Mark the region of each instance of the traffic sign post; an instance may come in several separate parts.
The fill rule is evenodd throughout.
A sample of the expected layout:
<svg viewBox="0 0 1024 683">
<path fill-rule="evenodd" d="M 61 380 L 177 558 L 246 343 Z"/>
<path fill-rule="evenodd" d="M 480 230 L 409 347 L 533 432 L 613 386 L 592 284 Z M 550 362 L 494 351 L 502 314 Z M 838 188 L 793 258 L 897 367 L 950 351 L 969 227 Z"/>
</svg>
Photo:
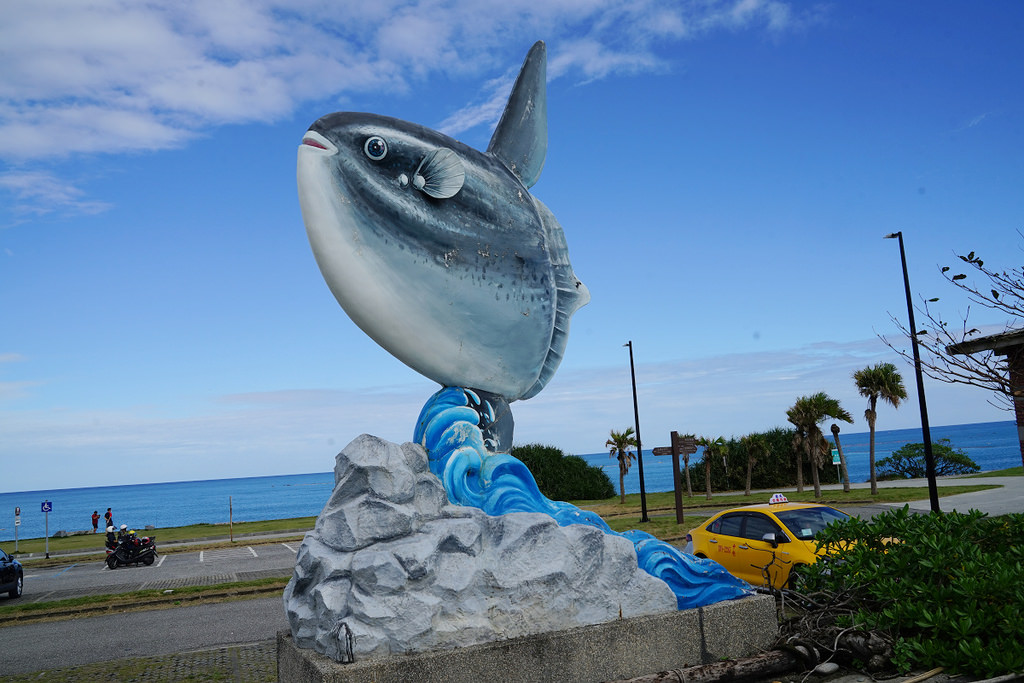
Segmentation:
<svg viewBox="0 0 1024 683">
<path fill-rule="evenodd" d="M 52 501 L 44 501 L 41 505 L 41 510 L 45 515 L 45 558 L 49 559 L 48 544 L 49 535 L 48 530 L 48 514 L 53 508 Z"/>
<path fill-rule="evenodd" d="M 847 463 L 843 454 L 841 442 L 839 437 L 840 429 L 837 424 L 831 424 L 831 431 L 834 437 L 835 448 L 833 451 L 833 462 L 838 464 L 839 468 L 839 477 L 843 485 L 844 492 L 850 493 L 850 483 Z"/>
<path fill-rule="evenodd" d="M 16 506 L 15 511 L 15 520 L 14 524 L 15 528 L 15 543 L 14 550 L 16 554 L 18 551 L 18 528 L 21 524 L 20 515 L 20 506 Z"/>
<path fill-rule="evenodd" d="M 679 437 L 678 432 L 674 431 L 671 434 L 671 447 L 659 447 L 652 450 L 652 455 L 672 455 L 673 461 L 673 472 L 674 492 L 677 524 L 682 524 L 684 520 L 682 501 L 681 479 L 679 458 L 681 454 L 691 454 L 697 451 L 695 437 Z"/>
</svg>

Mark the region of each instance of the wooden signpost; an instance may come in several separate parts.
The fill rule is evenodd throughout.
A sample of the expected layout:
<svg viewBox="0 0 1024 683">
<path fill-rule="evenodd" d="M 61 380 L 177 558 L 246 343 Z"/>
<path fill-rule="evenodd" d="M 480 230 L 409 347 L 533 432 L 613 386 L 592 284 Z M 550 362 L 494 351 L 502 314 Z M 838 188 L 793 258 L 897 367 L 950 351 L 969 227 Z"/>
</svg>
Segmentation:
<svg viewBox="0 0 1024 683">
<path fill-rule="evenodd" d="M 652 454 L 656 456 L 663 455 L 672 455 L 673 461 L 672 465 L 674 474 L 673 479 L 677 524 L 683 524 L 684 518 L 682 503 L 682 494 L 679 455 L 696 453 L 697 445 L 694 437 L 681 437 L 674 430 L 671 434 L 671 447 L 659 447 L 652 449 Z"/>
</svg>

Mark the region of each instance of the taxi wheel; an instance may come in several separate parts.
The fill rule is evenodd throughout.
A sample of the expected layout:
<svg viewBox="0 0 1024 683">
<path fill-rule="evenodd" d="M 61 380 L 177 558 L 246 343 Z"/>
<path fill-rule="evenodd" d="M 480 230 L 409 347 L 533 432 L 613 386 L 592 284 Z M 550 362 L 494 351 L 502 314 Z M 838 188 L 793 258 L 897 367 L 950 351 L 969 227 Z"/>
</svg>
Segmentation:
<svg viewBox="0 0 1024 683">
<path fill-rule="evenodd" d="M 797 572 L 798 568 L 805 566 L 801 564 L 796 564 L 792 566 L 785 587 L 790 590 L 799 590 L 802 582 L 801 578 Z"/>
</svg>

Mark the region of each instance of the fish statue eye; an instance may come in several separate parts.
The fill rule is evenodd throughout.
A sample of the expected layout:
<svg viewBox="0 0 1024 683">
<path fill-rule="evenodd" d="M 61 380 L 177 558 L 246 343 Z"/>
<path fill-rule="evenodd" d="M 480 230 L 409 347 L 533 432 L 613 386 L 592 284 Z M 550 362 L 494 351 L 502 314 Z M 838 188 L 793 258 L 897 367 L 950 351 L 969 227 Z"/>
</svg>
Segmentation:
<svg viewBox="0 0 1024 683">
<path fill-rule="evenodd" d="M 371 160 L 378 161 L 382 160 L 387 155 L 388 149 L 386 141 L 381 136 L 372 136 L 367 139 L 364 145 L 364 152 Z"/>
</svg>

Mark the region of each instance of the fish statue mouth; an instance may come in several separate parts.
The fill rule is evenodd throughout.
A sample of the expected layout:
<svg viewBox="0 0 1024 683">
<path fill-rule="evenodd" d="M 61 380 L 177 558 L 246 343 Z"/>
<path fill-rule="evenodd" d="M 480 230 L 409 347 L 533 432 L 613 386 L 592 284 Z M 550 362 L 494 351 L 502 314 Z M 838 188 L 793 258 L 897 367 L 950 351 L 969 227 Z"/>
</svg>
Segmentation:
<svg viewBox="0 0 1024 683">
<path fill-rule="evenodd" d="M 338 150 L 332 143 L 323 136 L 314 131 L 307 131 L 303 138 L 302 143 L 303 146 L 317 150 L 321 150 L 321 153 L 332 154 L 337 154 Z"/>
<path fill-rule="evenodd" d="M 305 133 L 298 150 L 297 171 L 300 204 L 310 243 L 325 281 L 343 309 L 362 330 L 403 363 L 444 386 L 472 387 L 513 401 L 534 397 L 550 380 L 564 355 L 571 315 L 589 301 L 589 292 L 571 269 L 563 229 L 545 205 L 529 193 L 543 166 L 547 143 L 544 47 L 539 42 L 529 54 L 487 151 L 482 153 L 438 132 L 406 121 L 367 113 L 339 112 L 322 117 Z"/>
</svg>

